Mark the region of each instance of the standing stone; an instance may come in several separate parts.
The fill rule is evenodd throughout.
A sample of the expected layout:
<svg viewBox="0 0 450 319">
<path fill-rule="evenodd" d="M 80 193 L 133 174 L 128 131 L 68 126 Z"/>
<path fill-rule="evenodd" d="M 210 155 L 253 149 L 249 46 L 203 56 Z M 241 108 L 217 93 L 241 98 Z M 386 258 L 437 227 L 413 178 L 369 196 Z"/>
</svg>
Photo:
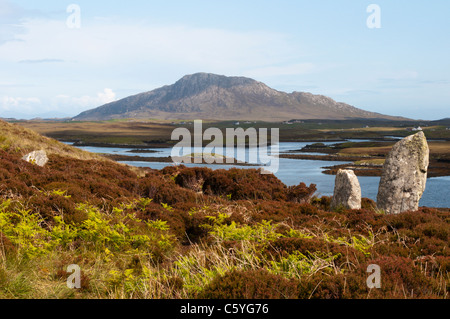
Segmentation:
<svg viewBox="0 0 450 319">
<path fill-rule="evenodd" d="M 360 185 L 358 179 L 352 170 L 344 170 L 340 169 L 337 173 L 335 183 L 334 193 L 331 204 L 331 208 L 341 206 L 351 209 L 361 209 L 361 190 Z"/>
<path fill-rule="evenodd" d="M 39 166 L 44 166 L 48 161 L 49 160 L 44 150 L 39 150 L 41 151 L 34 151 L 29 153 L 22 157 L 22 159 L 33 164 L 35 164 Z"/>
<path fill-rule="evenodd" d="M 414 211 L 418 209 L 420 199 L 425 189 L 429 162 L 429 150 L 426 138 L 423 132 L 409 136 L 398 142 L 393 146 L 386 159 L 381 177 L 377 198 L 377 208 L 383 210 L 388 214 L 396 214 L 410 210 Z"/>
</svg>

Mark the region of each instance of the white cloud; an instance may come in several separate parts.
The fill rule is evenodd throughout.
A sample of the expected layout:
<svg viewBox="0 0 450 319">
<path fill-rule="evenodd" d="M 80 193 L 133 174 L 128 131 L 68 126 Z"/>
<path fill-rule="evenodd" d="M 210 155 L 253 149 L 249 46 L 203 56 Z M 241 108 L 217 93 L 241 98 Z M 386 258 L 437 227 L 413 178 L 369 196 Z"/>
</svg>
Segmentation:
<svg viewBox="0 0 450 319">
<path fill-rule="evenodd" d="M 6 0 L 0 0 L 0 25 L 1 23 L 0 32 L 0 44 L 10 41 L 16 41 L 16 35 L 23 33 L 25 31 L 21 23 L 21 19 L 25 16 L 26 10 L 10 1 Z"/>
<path fill-rule="evenodd" d="M 33 115 L 47 111 L 40 98 L 34 97 L 16 97 L 4 95 L 5 96 L 0 96 L 0 117 L 31 118 Z"/>
<path fill-rule="evenodd" d="M 93 108 L 112 102 L 116 100 L 116 95 L 113 90 L 109 88 L 106 88 L 102 91 L 97 93 L 95 96 L 85 95 L 78 97 L 73 97 L 66 95 L 58 95 L 53 98 L 51 104 L 53 107 L 59 110 L 65 110 L 73 115 L 75 115 L 82 111 Z"/>
<path fill-rule="evenodd" d="M 33 111 L 41 104 L 41 100 L 39 98 L 35 97 L 19 97 L 3 96 L 0 100 L 1 110 L 4 111 L 11 111 L 16 110 L 19 108 L 23 111 Z"/>
<path fill-rule="evenodd" d="M 106 65 L 110 67 L 130 64 L 145 63 L 152 65 L 163 63 L 169 65 L 186 65 L 203 69 L 219 69 L 224 70 L 248 68 L 257 68 L 291 56 L 293 53 L 286 37 L 281 33 L 256 31 L 242 32 L 208 28 L 197 28 L 185 26 L 159 26 L 131 23 L 125 23 L 119 24 L 102 20 L 93 24 L 84 23 L 81 29 L 71 29 L 67 27 L 64 20 L 54 20 L 32 19 L 23 21 L 22 25 L 27 32 L 16 36 L 20 41 L 8 42 L 3 45 L 0 54 L 0 59 L 12 62 L 27 61 L 45 61 L 49 59 L 56 60 L 75 61 L 86 66 L 102 67 Z"/>
<path fill-rule="evenodd" d="M 82 111 L 96 107 L 116 100 L 116 94 L 111 88 L 106 88 L 92 96 L 88 95 L 84 95 L 79 97 L 72 97 L 68 95 L 60 94 L 46 101 L 36 97 L 20 97 L 4 96 L 0 97 L 0 116 L 8 117 L 10 116 L 24 118 L 22 117 L 32 118 L 36 116 L 39 116 L 44 113 L 50 113 L 54 112 L 66 114 L 70 116 L 76 115 Z"/>
<path fill-rule="evenodd" d="M 105 88 L 103 92 L 99 92 L 97 95 L 97 97 L 101 104 L 104 104 L 112 102 L 116 100 L 116 95 L 113 91 L 112 89 L 106 88 Z"/>
</svg>

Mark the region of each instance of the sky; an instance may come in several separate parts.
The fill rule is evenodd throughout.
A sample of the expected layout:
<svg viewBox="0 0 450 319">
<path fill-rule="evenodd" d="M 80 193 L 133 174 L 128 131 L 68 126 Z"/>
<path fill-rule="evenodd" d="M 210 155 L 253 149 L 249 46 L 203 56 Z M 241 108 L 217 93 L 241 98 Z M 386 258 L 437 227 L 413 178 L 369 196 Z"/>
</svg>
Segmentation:
<svg viewBox="0 0 450 319">
<path fill-rule="evenodd" d="M 125 97 L 172 84 L 185 75 L 201 72 L 250 77 L 280 91 L 288 92 L 299 91 L 325 95 L 365 110 L 416 119 L 433 120 L 450 117 L 450 0 L 419 1 L 415 0 L 318 0 L 314 1 L 292 0 L 220 0 L 110 1 L 0 0 L 0 116 L 21 118 L 75 116 L 81 112 Z"/>
</svg>

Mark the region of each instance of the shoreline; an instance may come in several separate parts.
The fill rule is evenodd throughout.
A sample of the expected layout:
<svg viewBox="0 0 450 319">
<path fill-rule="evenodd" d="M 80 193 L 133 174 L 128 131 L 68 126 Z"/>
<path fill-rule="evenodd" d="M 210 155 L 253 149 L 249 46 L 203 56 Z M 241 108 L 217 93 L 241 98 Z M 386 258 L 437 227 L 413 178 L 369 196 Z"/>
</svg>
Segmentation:
<svg viewBox="0 0 450 319">
<path fill-rule="evenodd" d="M 282 154 L 279 158 L 286 158 L 302 160 L 317 160 L 334 162 L 332 161 L 347 161 L 352 163 L 327 166 L 323 167 L 325 169 L 322 173 L 330 175 L 335 175 L 339 169 L 350 169 L 354 171 L 355 175 L 360 176 L 381 176 L 383 164 L 370 164 L 366 163 L 358 164 L 354 163 L 358 161 L 380 159 L 379 157 L 360 157 L 352 156 L 326 155 L 322 155 Z M 448 162 L 440 160 L 430 159 L 429 164 L 427 177 L 437 177 L 450 176 L 450 166 Z"/>
<path fill-rule="evenodd" d="M 113 147 L 120 148 L 141 149 L 145 149 L 156 148 L 160 149 L 171 148 L 175 146 L 179 141 L 174 141 L 171 143 L 167 141 L 158 143 L 153 142 L 144 144 L 131 144 L 117 143 L 95 142 L 91 142 L 67 140 L 61 139 L 60 142 L 67 143 L 72 143 L 68 144 L 76 147 Z M 278 143 L 303 143 L 305 142 L 310 143 L 333 142 L 346 142 L 348 139 L 314 139 L 294 140 L 296 141 L 290 140 L 280 139 Z M 204 141 L 202 147 L 206 146 L 212 141 Z M 354 139 L 367 140 L 367 138 L 351 138 Z M 269 142 L 266 146 L 272 146 Z M 246 148 L 250 147 L 246 143 Z"/>
<path fill-rule="evenodd" d="M 163 157 L 146 157 L 134 155 L 124 155 L 112 154 L 100 153 L 98 154 L 104 157 L 115 161 L 138 162 L 146 162 L 169 163 L 173 163 L 175 162 L 171 156 Z M 206 162 L 202 156 L 202 163 L 194 163 L 194 159 L 198 157 L 190 157 L 186 156 L 183 158 L 190 158 L 193 164 L 201 164 L 224 165 L 248 166 L 257 166 L 259 167 L 264 165 L 259 164 L 255 164 L 243 162 L 237 160 L 233 158 L 233 163 L 226 163 L 228 162 L 220 163 L 210 163 Z M 183 164 L 182 162 L 179 163 Z"/>
<path fill-rule="evenodd" d="M 359 164 L 355 164 L 355 161 L 360 161 L 362 158 L 348 156 L 326 155 L 295 155 L 281 154 L 279 158 L 285 158 L 301 160 L 316 160 L 333 162 L 334 161 L 347 161 L 350 163 L 321 167 L 324 169 L 321 173 L 329 175 L 335 175 L 339 169 L 350 169 L 354 171 L 356 176 L 381 176 L 383 166 L 379 164 L 369 164 L 365 163 Z M 174 163 L 174 162 L 171 156 L 163 157 L 145 157 L 134 155 L 126 155 L 106 154 L 98 154 L 115 161 L 138 162 L 170 163 Z M 430 160 L 427 178 L 450 176 L 450 169 L 448 164 L 435 160 Z M 197 164 L 225 165 L 248 166 L 262 166 L 264 165 L 247 163 L 238 161 L 235 158 L 233 163 L 207 163 L 203 157 L 201 163 L 193 163 L 194 157 L 191 157 L 192 163 Z M 369 160 L 374 158 L 363 158 Z"/>
<path fill-rule="evenodd" d="M 335 175 L 339 169 L 350 169 L 354 171 L 356 176 L 381 176 L 382 168 L 382 164 L 377 164 L 365 163 L 365 161 L 384 159 L 384 157 L 378 156 L 337 155 L 340 149 L 332 149 L 325 147 L 319 147 L 309 147 L 299 150 L 292 150 L 286 153 L 279 154 L 279 158 L 295 159 L 300 160 L 316 160 L 334 162 L 350 162 L 344 164 L 324 166 L 322 173 L 329 175 Z M 165 149 L 175 146 L 168 143 L 136 144 L 125 144 L 103 143 L 91 142 L 89 143 L 79 141 L 71 143 L 76 147 L 82 146 L 103 147 L 130 148 L 130 153 L 152 153 L 156 151 L 148 150 L 152 148 Z M 174 162 L 171 156 L 163 157 L 154 157 L 152 156 L 146 157 L 135 155 L 128 155 L 106 154 L 104 153 L 99 155 L 115 161 L 172 163 Z M 428 171 L 428 177 L 437 177 L 450 176 L 450 164 L 447 159 L 431 158 Z M 229 165 L 244 166 L 263 166 L 259 164 L 244 163 L 234 159 L 234 163 L 208 163 L 202 157 L 202 162 L 197 164 Z M 337 140 L 315 139 L 313 140 L 294 141 L 297 142 L 311 142 L 315 143 L 328 142 L 344 142 L 347 140 Z M 299 151 L 306 153 L 321 153 L 324 155 L 302 154 L 290 154 Z M 293 141 L 280 141 L 280 143 L 287 142 Z M 388 140 L 384 139 L 387 142 L 393 142 Z M 381 139 L 371 139 L 380 141 Z M 360 140 L 366 140 L 364 137 Z M 355 162 L 364 162 L 359 164 Z M 194 162 L 192 157 L 191 162 Z"/>
</svg>

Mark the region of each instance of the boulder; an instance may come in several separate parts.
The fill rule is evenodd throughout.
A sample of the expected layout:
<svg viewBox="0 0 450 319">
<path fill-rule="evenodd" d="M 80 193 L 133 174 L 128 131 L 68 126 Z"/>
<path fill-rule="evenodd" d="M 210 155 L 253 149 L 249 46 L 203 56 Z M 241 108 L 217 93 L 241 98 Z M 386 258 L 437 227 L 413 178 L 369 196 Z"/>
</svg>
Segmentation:
<svg viewBox="0 0 450 319">
<path fill-rule="evenodd" d="M 40 150 L 38 151 L 34 151 L 29 153 L 22 157 L 22 159 L 33 164 L 35 164 L 39 166 L 44 166 L 48 161 L 49 160 L 45 151 L 44 150 Z"/>
<path fill-rule="evenodd" d="M 331 207 L 333 208 L 341 206 L 351 209 L 361 209 L 361 190 L 359 182 L 357 177 L 352 170 L 344 170 L 340 169 L 337 173 L 335 181 L 335 185 L 333 197 L 331 203 Z"/>
<path fill-rule="evenodd" d="M 420 199 L 425 189 L 429 162 L 429 150 L 426 138 L 423 132 L 409 136 L 396 143 L 392 148 L 387 157 L 383 167 L 377 198 L 377 208 L 383 210 L 388 214 L 396 214 L 410 210 L 414 211 L 418 209 Z"/>
</svg>

